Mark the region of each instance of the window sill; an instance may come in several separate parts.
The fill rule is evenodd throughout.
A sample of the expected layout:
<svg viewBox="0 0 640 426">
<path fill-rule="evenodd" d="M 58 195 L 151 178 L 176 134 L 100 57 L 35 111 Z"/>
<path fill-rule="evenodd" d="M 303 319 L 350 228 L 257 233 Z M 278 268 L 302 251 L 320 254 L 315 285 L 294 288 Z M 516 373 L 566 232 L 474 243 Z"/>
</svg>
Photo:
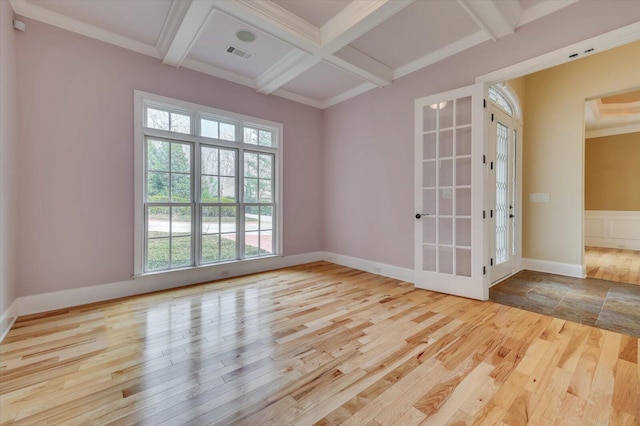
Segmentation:
<svg viewBox="0 0 640 426">
<path fill-rule="evenodd" d="M 169 274 L 183 274 L 188 271 L 198 271 L 200 272 L 208 270 L 214 271 L 218 268 L 219 272 L 213 279 L 218 279 L 230 276 L 234 276 L 241 275 L 248 265 L 259 263 L 261 260 L 262 262 L 284 257 L 282 254 L 272 254 L 274 255 L 256 257 L 219 263 L 164 270 L 146 272 L 133 275 L 133 279 L 138 279 L 156 276 L 165 276 Z"/>
</svg>

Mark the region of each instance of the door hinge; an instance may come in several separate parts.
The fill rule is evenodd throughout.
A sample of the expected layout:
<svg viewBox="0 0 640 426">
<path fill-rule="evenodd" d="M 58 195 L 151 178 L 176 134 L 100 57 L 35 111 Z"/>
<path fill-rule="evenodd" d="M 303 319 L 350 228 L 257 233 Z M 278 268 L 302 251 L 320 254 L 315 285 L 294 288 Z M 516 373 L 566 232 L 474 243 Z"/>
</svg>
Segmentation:
<svg viewBox="0 0 640 426">
<path fill-rule="evenodd" d="M 486 275 L 486 266 L 483 266 L 483 275 Z"/>
<path fill-rule="evenodd" d="M 483 210 L 482 215 L 483 219 L 487 218 L 486 217 L 486 212 L 487 211 Z"/>
<path fill-rule="evenodd" d="M 487 108 L 485 107 L 487 106 L 486 99 L 483 99 L 483 108 Z"/>
<path fill-rule="evenodd" d="M 490 169 L 493 170 L 494 168 L 493 164 L 495 163 L 491 162 L 490 163 Z"/>
<path fill-rule="evenodd" d="M 483 155 L 483 164 L 486 164 L 486 155 Z"/>
<path fill-rule="evenodd" d="M 491 122 L 494 122 L 494 115 L 492 112 L 491 117 Z"/>
<path fill-rule="evenodd" d="M 490 261 L 490 266 L 493 266 L 493 258 L 491 258 Z"/>
<path fill-rule="evenodd" d="M 490 217 L 493 218 L 493 211 L 491 208 L 490 213 Z"/>
</svg>

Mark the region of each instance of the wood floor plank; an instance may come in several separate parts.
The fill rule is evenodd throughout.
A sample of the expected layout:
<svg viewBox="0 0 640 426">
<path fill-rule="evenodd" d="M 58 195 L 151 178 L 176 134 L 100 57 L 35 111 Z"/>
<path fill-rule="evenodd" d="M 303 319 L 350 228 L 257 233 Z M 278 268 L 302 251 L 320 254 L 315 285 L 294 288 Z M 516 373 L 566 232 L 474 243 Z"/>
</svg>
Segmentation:
<svg viewBox="0 0 640 426">
<path fill-rule="evenodd" d="M 326 425 L 509 424 L 638 424 L 640 405 L 640 339 L 489 302 L 482 302 L 417 289 L 407 283 L 324 262 L 316 263 L 18 318 L 0 348 L 0 424 L 115 424 Z"/>
</svg>

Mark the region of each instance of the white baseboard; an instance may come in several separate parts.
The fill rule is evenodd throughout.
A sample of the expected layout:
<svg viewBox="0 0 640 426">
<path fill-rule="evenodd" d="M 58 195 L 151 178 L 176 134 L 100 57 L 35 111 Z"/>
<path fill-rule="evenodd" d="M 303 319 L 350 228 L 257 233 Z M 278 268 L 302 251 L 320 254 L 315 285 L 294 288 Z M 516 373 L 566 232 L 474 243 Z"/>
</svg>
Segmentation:
<svg viewBox="0 0 640 426">
<path fill-rule="evenodd" d="M 571 264 L 535 259 L 522 259 L 522 269 L 555 274 L 579 278 L 585 278 L 586 272 L 581 264 Z"/>
<path fill-rule="evenodd" d="M 130 280 L 99 285 L 33 295 L 19 298 L 18 309 L 18 315 L 27 315 L 119 298 L 174 288 L 201 282 L 211 281 L 308 263 L 324 260 L 324 252 L 313 252 L 298 255 L 273 257 L 219 265 L 164 273 L 143 275 Z"/>
<path fill-rule="evenodd" d="M 12 326 L 18 316 L 19 304 L 19 298 L 16 298 L 13 302 L 0 316 L 0 343 L 2 342 L 8 333 Z"/>
<path fill-rule="evenodd" d="M 384 276 L 411 283 L 415 283 L 415 273 L 413 269 L 405 268 L 378 262 L 363 259 L 339 254 L 328 252 L 324 252 L 324 260 L 329 262 L 375 274 Z"/>
<path fill-rule="evenodd" d="M 293 266 L 322 260 L 380 275 L 411 283 L 414 283 L 414 270 L 348 256 L 327 252 L 312 252 L 297 255 L 266 258 L 199 268 L 164 273 L 143 275 L 130 280 L 26 296 L 18 298 L 2 316 L 0 332 L 7 333 L 17 316 L 33 314 L 119 298 L 179 287 L 196 283 L 210 281 Z"/>
</svg>

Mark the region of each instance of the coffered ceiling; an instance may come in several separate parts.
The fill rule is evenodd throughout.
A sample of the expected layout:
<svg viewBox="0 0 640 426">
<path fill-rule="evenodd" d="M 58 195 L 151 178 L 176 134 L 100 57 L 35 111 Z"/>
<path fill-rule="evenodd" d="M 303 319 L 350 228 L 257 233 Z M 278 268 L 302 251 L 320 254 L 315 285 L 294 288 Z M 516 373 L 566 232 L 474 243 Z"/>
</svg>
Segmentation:
<svg viewBox="0 0 640 426">
<path fill-rule="evenodd" d="M 592 100 L 586 101 L 585 116 L 585 129 L 587 138 L 606 136 L 618 134 L 640 132 L 640 91 L 635 89 L 627 92 Z"/>
<path fill-rule="evenodd" d="M 250 87 L 263 94 L 280 96 L 320 108 L 325 108 L 372 89 L 389 85 L 396 79 L 481 43 L 510 35 L 519 27 L 568 6 L 578 0 L 251 0 L 10 0 L 14 10 L 18 14 L 157 58 L 167 66 L 189 68 Z"/>
</svg>

